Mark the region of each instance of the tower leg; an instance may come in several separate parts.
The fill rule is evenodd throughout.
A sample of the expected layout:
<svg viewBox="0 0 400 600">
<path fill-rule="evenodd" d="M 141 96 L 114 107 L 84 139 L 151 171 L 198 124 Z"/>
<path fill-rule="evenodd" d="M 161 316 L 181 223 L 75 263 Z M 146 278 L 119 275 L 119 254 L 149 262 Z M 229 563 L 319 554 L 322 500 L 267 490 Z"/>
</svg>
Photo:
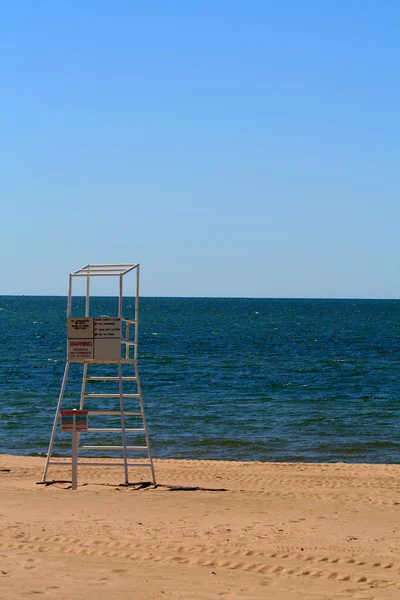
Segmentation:
<svg viewBox="0 0 400 600">
<path fill-rule="evenodd" d="M 128 484 L 129 480 L 127 460 L 126 440 L 125 421 L 124 400 L 123 396 L 123 392 L 122 371 L 121 363 L 119 361 L 118 366 L 118 370 L 119 392 L 120 401 L 121 423 L 122 436 L 123 452 L 124 465 L 125 477 L 125 483 Z"/>
<path fill-rule="evenodd" d="M 144 408 L 143 398 L 139 374 L 138 369 L 137 362 L 135 359 L 134 363 L 134 367 L 137 386 L 138 394 L 139 394 L 140 408 L 142 415 L 146 444 L 148 451 L 148 456 L 150 464 L 153 484 L 155 485 L 156 483 L 155 471 L 151 451 L 146 418 Z"/>
<path fill-rule="evenodd" d="M 46 482 L 46 478 L 49 464 L 51 458 L 54 441 L 55 436 L 58 423 L 59 414 L 61 409 L 67 380 L 69 368 L 69 361 L 67 361 L 66 364 L 59 397 L 56 412 L 50 441 L 47 456 L 43 474 L 43 483 Z"/>
<path fill-rule="evenodd" d="M 88 367 L 88 363 L 86 361 L 83 366 L 82 384 L 81 388 L 80 405 L 80 409 L 81 411 L 84 407 L 84 401 L 86 390 L 86 383 Z"/>
</svg>

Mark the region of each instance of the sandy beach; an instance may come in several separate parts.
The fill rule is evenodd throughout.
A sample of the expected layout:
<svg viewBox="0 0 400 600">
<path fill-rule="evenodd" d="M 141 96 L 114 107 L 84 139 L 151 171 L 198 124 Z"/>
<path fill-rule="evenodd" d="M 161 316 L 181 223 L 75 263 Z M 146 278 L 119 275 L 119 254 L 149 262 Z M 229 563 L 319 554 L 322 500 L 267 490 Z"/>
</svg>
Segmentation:
<svg viewBox="0 0 400 600">
<path fill-rule="evenodd" d="M 13 600 L 33 596 L 62 599 L 79 598 L 132 598 L 145 600 L 164 598 L 201 599 L 205 598 L 294 600 L 299 598 L 325 600 L 400 598 L 400 537 L 399 533 L 400 465 L 382 465 L 254 463 L 166 460 L 155 462 L 159 487 L 122 486 L 123 469 L 80 467 L 78 491 L 70 491 L 68 482 L 45 486 L 36 484 L 41 478 L 44 459 L 0 455 L 0 600 Z M 51 467 L 50 479 L 71 480 L 68 468 Z M 148 481 L 148 471 L 131 470 L 132 481 Z"/>
</svg>

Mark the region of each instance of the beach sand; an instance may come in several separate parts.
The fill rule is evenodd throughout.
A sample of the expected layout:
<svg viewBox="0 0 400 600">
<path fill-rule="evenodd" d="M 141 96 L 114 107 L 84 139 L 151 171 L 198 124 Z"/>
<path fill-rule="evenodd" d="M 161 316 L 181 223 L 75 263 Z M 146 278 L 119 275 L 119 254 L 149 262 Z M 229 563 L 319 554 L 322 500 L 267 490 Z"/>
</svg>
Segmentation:
<svg viewBox="0 0 400 600">
<path fill-rule="evenodd" d="M 171 460 L 155 461 L 158 482 L 166 486 L 201 487 L 197 491 L 164 487 L 139 489 L 119 485 L 123 479 L 123 468 L 80 467 L 78 491 L 72 492 L 65 482 L 47 486 L 35 484 L 42 478 L 43 458 L 0 455 L 0 600 L 34 597 L 65 599 L 77 598 L 150 600 L 163 598 L 202 599 L 254 599 L 291 600 L 400 599 L 400 465 L 382 465 L 253 463 Z M 71 479 L 68 468 L 50 467 L 49 479 Z M 132 481 L 149 480 L 149 470 L 131 469 Z"/>
</svg>

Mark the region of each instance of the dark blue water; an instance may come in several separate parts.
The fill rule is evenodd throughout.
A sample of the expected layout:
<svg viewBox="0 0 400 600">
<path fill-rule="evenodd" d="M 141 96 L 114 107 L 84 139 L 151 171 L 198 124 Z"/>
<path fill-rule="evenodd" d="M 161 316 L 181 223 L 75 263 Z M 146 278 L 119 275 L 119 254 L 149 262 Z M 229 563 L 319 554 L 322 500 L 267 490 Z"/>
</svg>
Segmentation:
<svg viewBox="0 0 400 600">
<path fill-rule="evenodd" d="M 277 461 L 334 461 L 400 463 L 400 301 L 377 300 L 206 299 L 142 298 L 140 308 L 139 365 L 153 452 L 158 457 Z M 46 453 L 65 363 L 66 297 L 3 297 L 0 302 L 0 452 L 23 454 L 41 454 Z M 64 406 L 69 408 L 79 404 L 81 365 L 73 365 Z M 96 298 L 94 304 L 96 314 L 116 315 L 116 300 L 109 298 Z M 68 433 L 56 452 L 70 452 Z"/>
</svg>

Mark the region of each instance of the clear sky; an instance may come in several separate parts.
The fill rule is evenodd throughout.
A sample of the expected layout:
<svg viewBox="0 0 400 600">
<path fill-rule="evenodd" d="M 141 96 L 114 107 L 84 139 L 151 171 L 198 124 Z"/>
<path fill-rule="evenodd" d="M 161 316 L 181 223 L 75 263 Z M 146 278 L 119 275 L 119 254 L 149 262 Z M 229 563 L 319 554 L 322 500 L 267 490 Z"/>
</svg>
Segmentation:
<svg viewBox="0 0 400 600">
<path fill-rule="evenodd" d="M 68 273 L 88 263 L 141 262 L 143 295 L 168 296 L 323 297 L 400 298 L 400 34 L 400 2 L 396 0 L 205 0 L 197 1 L 107 0 L 17 0 L 0 4 L 0 190 L 1 194 L 0 235 L 1 267 L 0 294 L 67 294 Z"/>
</svg>

